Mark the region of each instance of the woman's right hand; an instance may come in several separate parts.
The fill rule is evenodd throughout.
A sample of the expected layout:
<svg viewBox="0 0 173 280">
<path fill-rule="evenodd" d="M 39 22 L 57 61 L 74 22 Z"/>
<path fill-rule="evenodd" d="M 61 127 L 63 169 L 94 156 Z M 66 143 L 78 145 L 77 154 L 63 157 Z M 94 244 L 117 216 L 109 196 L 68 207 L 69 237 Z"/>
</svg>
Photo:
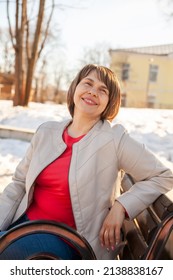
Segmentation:
<svg viewBox="0 0 173 280">
<path fill-rule="evenodd" d="M 120 242 L 121 238 L 121 230 L 125 216 L 125 210 L 121 203 L 117 201 L 116 200 L 110 211 L 105 219 L 101 228 L 99 236 L 100 240 L 101 246 L 105 246 L 108 249 L 114 250 L 115 249 L 117 244 Z"/>
</svg>

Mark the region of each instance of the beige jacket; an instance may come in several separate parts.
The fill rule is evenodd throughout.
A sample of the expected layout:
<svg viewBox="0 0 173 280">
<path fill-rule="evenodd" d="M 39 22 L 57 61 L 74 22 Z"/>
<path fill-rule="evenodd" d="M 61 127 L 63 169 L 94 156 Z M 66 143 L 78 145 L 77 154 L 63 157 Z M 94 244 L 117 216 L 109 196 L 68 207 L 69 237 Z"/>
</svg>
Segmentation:
<svg viewBox="0 0 173 280">
<path fill-rule="evenodd" d="M 132 139 L 126 131 L 121 125 L 116 125 L 112 127 L 108 121 L 99 121 L 79 142 L 74 144 L 69 174 L 69 186 L 75 220 L 78 232 L 82 234 L 88 241 L 94 250 L 98 259 L 112 259 L 112 253 L 108 253 L 106 249 L 100 247 L 98 236 L 102 223 L 119 191 L 119 184 L 115 184 L 118 178 L 119 171 L 123 169 L 126 173 L 131 174 L 136 183 L 130 191 L 120 196 L 118 200 L 125 206 L 130 218 L 133 218 L 149 205 L 160 195 L 170 190 L 173 186 L 173 175 L 169 169 L 164 166 L 141 144 Z M 40 172 L 49 164 L 62 154 L 67 145 L 63 142 L 62 134 L 69 121 L 59 122 L 48 122 L 41 125 L 33 137 L 31 144 L 25 156 L 18 166 L 13 177 L 13 182 L 8 185 L 0 197 L 0 229 L 4 230 L 24 213 L 32 201 L 34 186 L 34 182 Z"/>
</svg>

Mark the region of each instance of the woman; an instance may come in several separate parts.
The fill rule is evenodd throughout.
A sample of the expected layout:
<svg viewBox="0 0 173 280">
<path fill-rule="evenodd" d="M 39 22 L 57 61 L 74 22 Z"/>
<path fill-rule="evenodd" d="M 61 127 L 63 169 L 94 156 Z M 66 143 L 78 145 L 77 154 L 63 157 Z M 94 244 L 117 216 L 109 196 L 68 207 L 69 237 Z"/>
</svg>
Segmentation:
<svg viewBox="0 0 173 280">
<path fill-rule="evenodd" d="M 62 122 L 46 122 L 39 127 L 24 158 L 19 164 L 15 172 L 12 183 L 7 186 L 0 198 L 0 229 L 4 231 L 15 224 L 27 220 L 47 219 L 65 223 L 74 228 L 86 238 L 92 247 L 98 259 L 112 259 L 116 246 L 120 241 L 120 231 L 126 214 L 131 220 L 151 204 L 157 197 L 171 189 L 173 185 L 173 173 L 166 167 L 151 153 L 141 144 L 132 139 L 123 127 L 118 124 L 111 126 L 111 122 L 117 114 L 120 106 L 120 87 L 116 75 L 108 68 L 91 64 L 86 66 L 81 70 L 73 81 L 68 91 L 67 104 L 72 118 Z M 136 182 L 131 190 L 121 195 L 117 195 L 119 191 L 118 177 L 121 170 L 131 175 Z M 67 254 L 67 258 L 72 257 Z"/>
</svg>

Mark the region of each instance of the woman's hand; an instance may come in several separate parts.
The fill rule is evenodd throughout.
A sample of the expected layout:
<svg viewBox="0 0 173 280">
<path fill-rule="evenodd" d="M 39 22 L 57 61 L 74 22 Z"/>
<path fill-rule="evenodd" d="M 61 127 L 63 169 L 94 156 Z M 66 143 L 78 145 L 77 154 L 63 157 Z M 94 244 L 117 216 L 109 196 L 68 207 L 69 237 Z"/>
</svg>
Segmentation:
<svg viewBox="0 0 173 280">
<path fill-rule="evenodd" d="M 125 216 L 125 210 L 123 206 L 117 201 L 115 201 L 115 202 L 106 218 L 105 219 L 101 228 L 99 238 L 100 238 L 101 246 L 106 246 L 106 248 L 114 250 L 116 246 L 120 241 L 120 233 L 121 229 Z"/>
</svg>

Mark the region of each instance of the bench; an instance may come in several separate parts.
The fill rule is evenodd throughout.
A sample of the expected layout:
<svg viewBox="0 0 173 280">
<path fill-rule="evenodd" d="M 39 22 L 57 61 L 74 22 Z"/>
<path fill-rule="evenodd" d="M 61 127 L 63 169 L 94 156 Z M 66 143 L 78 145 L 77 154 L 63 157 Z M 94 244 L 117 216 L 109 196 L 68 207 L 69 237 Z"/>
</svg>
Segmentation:
<svg viewBox="0 0 173 280">
<path fill-rule="evenodd" d="M 122 247 L 121 246 L 117 252 L 118 255 L 116 259 L 129 260 L 173 260 L 173 190 L 165 195 L 161 195 L 156 201 L 133 220 L 126 219 L 123 224 L 122 230 L 123 234 Z M 62 238 L 74 247 L 78 252 L 82 260 L 96 260 L 96 257 L 90 245 L 85 238 L 81 236 L 78 232 L 63 224 L 49 221 L 33 221 L 21 224 L 11 229 L 0 238 L 0 253 L 18 239 L 28 234 L 40 233 L 49 233 L 54 234 Z M 134 183 L 132 178 L 128 174 L 124 174 L 121 183 L 121 191 L 124 192 L 130 189 Z M 28 259 L 59 259 L 59 256 L 53 256 L 44 252 L 37 252 L 39 253 L 33 256 L 28 256 Z"/>
<path fill-rule="evenodd" d="M 66 225 L 62 223 L 53 222 L 53 221 L 40 220 L 38 221 L 33 221 L 25 222 L 14 227 L 9 230 L 4 234 L 0 238 L 0 254 L 14 243 L 21 238 L 25 237 L 26 235 L 43 234 L 47 233 L 48 234 L 52 234 L 62 239 L 66 242 L 76 250 L 81 260 L 95 260 L 96 257 L 90 245 L 84 237 L 80 235 L 77 231 Z M 27 260 L 39 260 L 43 259 L 52 260 L 52 259 L 57 260 L 61 260 L 60 256 L 51 254 L 51 253 L 41 251 L 36 253 L 32 255 L 28 252 Z"/>
<path fill-rule="evenodd" d="M 166 194 L 162 195 L 149 207 L 140 214 L 132 221 L 126 219 L 123 225 L 123 229 L 124 239 L 126 240 L 126 244 L 123 251 L 120 255 L 120 259 L 143 260 L 141 259 L 150 260 L 169 260 L 173 259 L 173 191 L 171 191 Z M 127 174 L 124 174 L 121 185 L 122 192 L 128 191 L 134 183 L 133 179 Z"/>
</svg>

